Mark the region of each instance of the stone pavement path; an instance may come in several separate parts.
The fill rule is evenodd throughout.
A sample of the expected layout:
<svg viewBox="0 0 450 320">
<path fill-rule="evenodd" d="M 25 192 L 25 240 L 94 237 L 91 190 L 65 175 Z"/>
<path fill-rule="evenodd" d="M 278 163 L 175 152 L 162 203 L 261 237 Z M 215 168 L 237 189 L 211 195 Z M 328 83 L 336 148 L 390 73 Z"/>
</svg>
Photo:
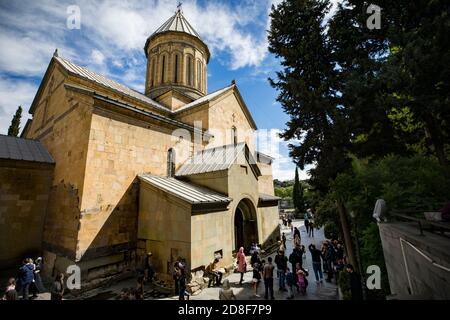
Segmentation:
<svg viewBox="0 0 450 320">
<path fill-rule="evenodd" d="M 324 281 L 322 284 L 316 284 L 311 261 L 311 256 L 308 250 L 306 254 L 306 258 L 303 262 L 304 267 L 309 270 L 307 296 L 296 294 L 293 300 L 338 300 L 337 288 L 334 283 L 328 283 Z M 263 300 L 264 292 L 264 285 L 261 281 L 257 292 L 262 298 L 254 297 L 252 286 L 252 272 L 250 271 L 244 275 L 244 284 L 239 286 L 240 274 L 234 273 L 227 277 L 231 285 L 238 300 Z M 116 300 L 122 288 L 131 288 L 136 286 L 136 279 L 128 279 L 116 283 L 108 287 L 99 288 L 90 292 L 89 297 L 65 297 L 68 299 L 79 299 L 108 300 Z M 310 238 L 306 235 L 306 230 L 303 224 L 303 220 L 293 221 L 293 225 L 299 228 L 301 232 L 301 243 L 307 248 L 310 243 L 314 243 L 318 248 L 324 239 L 323 229 L 315 230 L 315 236 Z M 191 300 L 218 300 L 220 287 L 205 288 L 199 295 L 190 297 Z M 290 228 L 283 227 L 281 231 L 285 233 L 287 240 L 286 247 L 287 245 L 286 253 L 287 257 L 292 252 L 293 242 Z M 277 300 L 285 300 L 287 296 L 287 292 L 280 292 L 278 289 L 278 279 L 274 278 L 274 295 Z M 146 286 L 146 290 L 145 299 L 178 300 L 176 296 L 166 297 L 152 297 L 150 291 L 150 287 Z M 48 300 L 50 297 L 49 293 L 44 293 L 39 295 L 38 300 Z M 270 255 L 274 258 L 275 254 Z M 274 273 L 276 278 L 276 269 Z"/>
<path fill-rule="evenodd" d="M 334 283 L 328 283 L 324 281 L 322 284 L 316 284 L 312 266 L 311 256 L 308 250 L 306 256 L 306 261 L 303 262 L 304 268 L 308 269 L 309 273 L 308 279 L 309 283 L 306 296 L 296 294 L 294 300 L 338 300 L 337 288 Z M 261 282 L 258 289 L 258 294 L 261 295 L 261 298 L 254 297 L 251 280 L 252 280 L 252 272 L 247 272 L 244 276 L 244 281 L 243 285 L 239 285 L 240 273 L 235 273 L 227 277 L 234 292 L 238 300 L 264 300 L 264 284 Z M 314 231 L 314 237 L 309 238 L 306 233 L 306 228 L 304 227 L 303 220 L 298 220 L 293 222 L 294 227 L 299 227 L 301 234 L 301 243 L 307 248 L 312 242 L 320 249 L 320 245 L 324 239 L 323 229 Z M 199 295 L 190 297 L 191 300 L 218 300 L 220 287 L 205 288 Z M 287 238 L 286 247 L 287 245 L 286 253 L 287 257 L 292 252 L 293 242 L 290 228 L 284 228 L 280 231 L 284 232 Z M 287 296 L 287 292 L 280 292 L 278 289 L 278 279 L 274 278 L 274 291 L 275 299 L 285 300 Z M 177 299 L 177 297 L 171 297 L 167 299 Z M 271 255 L 274 260 L 275 253 Z M 276 269 L 274 273 L 276 278 Z"/>
</svg>

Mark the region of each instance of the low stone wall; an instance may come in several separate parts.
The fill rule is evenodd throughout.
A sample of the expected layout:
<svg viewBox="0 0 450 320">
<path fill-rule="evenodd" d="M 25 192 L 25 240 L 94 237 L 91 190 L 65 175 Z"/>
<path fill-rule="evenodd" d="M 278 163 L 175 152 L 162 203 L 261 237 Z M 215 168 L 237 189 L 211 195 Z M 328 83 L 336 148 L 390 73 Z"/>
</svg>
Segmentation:
<svg viewBox="0 0 450 320">
<path fill-rule="evenodd" d="M 450 242 L 448 238 L 427 232 L 422 236 L 415 224 L 395 222 L 389 223 L 380 223 L 379 227 L 388 275 L 390 287 L 393 299 L 414 299 L 418 298 L 427 299 L 450 299 L 450 255 Z"/>
</svg>

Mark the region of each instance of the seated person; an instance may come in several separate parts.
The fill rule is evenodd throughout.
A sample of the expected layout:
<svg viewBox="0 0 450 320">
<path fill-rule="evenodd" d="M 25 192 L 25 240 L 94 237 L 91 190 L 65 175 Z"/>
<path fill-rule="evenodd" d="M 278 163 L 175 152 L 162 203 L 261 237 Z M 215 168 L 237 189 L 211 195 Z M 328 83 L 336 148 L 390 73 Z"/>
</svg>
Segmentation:
<svg viewBox="0 0 450 320">
<path fill-rule="evenodd" d="M 218 269 L 217 264 L 218 266 L 219 260 L 217 258 L 207 266 L 205 270 L 206 275 L 209 279 L 208 287 L 210 287 L 213 281 L 215 286 L 217 286 L 221 285 L 221 282 L 223 274 L 222 270 Z"/>
</svg>

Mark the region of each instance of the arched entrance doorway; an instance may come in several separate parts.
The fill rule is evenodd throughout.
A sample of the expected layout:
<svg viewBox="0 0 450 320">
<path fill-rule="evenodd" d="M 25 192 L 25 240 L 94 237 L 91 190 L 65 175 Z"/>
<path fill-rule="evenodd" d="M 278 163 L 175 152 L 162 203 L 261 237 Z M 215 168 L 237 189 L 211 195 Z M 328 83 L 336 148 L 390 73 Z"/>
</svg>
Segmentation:
<svg viewBox="0 0 450 320">
<path fill-rule="evenodd" d="M 252 202 L 248 199 L 243 199 L 241 201 L 236 209 L 234 216 L 234 228 L 235 250 L 238 251 L 240 247 L 244 247 L 245 251 L 248 252 L 253 242 L 254 243 L 258 243 L 258 236 L 257 219 L 256 210 Z"/>
</svg>

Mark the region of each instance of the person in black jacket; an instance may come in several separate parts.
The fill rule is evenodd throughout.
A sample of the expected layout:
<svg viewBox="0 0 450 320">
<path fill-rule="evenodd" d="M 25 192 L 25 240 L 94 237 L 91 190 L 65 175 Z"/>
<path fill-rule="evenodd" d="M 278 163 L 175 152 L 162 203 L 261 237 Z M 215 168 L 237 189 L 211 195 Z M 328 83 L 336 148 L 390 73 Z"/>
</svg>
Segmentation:
<svg viewBox="0 0 450 320">
<path fill-rule="evenodd" d="M 291 264 L 293 272 L 295 279 L 295 284 L 297 287 L 297 283 L 298 281 L 296 272 L 295 272 L 297 264 L 298 262 L 301 266 L 302 264 L 302 256 L 300 252 L 299 253 L 300 249 L 295 247 L 289 257 L 289 261 Z"/>
<path fill-rule="evenodd" d="M 327 250 L 325 255 L 325 259 L 327 264 L 328 274 L 328 276 L 326 280 L 327 282 L 331 282 L 333 278 L 333 273 L 334 273 L 333 269 L 333 265 L 335 261 L 335 252 L 333 247 L 330 243 L 330 245 L 328 245 Z"/>
<path fill-rule="evenodd" d="M 279 282 L 279 291 L 288 291 L 285 287 L 285 278 L 287 267 L 288 260 L 286 256 L 284 255 L 284 251 L 280 250 L 279 250 L 277 255 L 275 257 L 275 263 L 277 267 L 277 274 Z"/>
<path fill-rule="evenodd" d="M 308 248 L 311 254 L 313 267 L 314 274 L 316 279 L 316 283 L 323 282 L 322 264 L 321 261 L 321 251 L 316 248 L 314 244 L 310 244 Z"/>
<path fill-rule="evenodd" d="M 346 271 L 349 273 L 350 277 L 350 282 L 351 296 L 352 300 L 362 300 L 363 298 L 362 291 L 361 278 L 359 274 L 355 271 L 353 266 L 349 263 L 346 267 Z"/>
</svg>

